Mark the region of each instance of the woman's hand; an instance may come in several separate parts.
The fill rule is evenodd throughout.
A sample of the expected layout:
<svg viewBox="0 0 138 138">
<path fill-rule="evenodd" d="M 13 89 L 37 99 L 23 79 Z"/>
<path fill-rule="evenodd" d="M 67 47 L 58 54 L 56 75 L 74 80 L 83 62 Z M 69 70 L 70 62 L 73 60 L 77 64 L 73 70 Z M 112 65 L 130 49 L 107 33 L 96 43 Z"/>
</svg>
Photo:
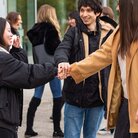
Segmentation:
<svg viewBox="0 0 138 138">
<path fill-rule="evenodd" d="M 65 79 L 69 76 L 70 68 L 70 64 L 66 62 L 61 62 L 63 63 L 59 63 L 58 68 L 58 78 L 61 79 Z"/>
<path fill-rule="evenodd" d="M 16 48 L 20 48 L 20 37 L 15 35 L 13 35 L 13 45 L 12 46 Z"/>
</svg>

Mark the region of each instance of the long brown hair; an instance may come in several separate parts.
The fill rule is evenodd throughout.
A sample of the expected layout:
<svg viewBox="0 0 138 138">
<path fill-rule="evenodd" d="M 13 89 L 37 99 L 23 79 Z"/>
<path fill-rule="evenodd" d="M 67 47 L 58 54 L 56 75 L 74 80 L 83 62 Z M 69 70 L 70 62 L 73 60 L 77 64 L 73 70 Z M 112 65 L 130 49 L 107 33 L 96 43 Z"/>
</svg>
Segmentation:
<svg viewBox="0 0 138 138">
<path fill-rule="evenodd" d="M 38 11 L 37 17 L 37 21 L 38 23 L 43 22 L 49 22 L 54 25 L 56 29 L 58 32 L 59 37 L 61 38 L 60 27 L 57 17 L 56 13 L 56 9 L 50 5 L 46 4 L 45 4 L 41 6 Z"/>
<path fill-rule="evenodd" d="M 18 20 L 18 16 L 19 18 L 20 13 L 16 12 L 9 12 L 7 15 L 6 19 L 7 19 L 10 24 L 10 25 L 15 24 Z"/>
<path fill-rule="evenodd" d="M 119 51 L 121 55 L 121 56 L 123 59 L 125 55 L 128 54 L 130 55 L 130 47 L 132 42 L 136 42 L 138 39 L 138 17 L 137 13 L 138 9 L 138 0 L 119 0 L 119 7 L 120 15 L 119 19 L 120 29 L 120 51 Z"/>
<path fill-rule="evenodd" d="M 0 46 L 2 46 L 2 48 L 5 44 L 4 37 L 3 37 L 6 26 L 6 19 L 5 19 L 1 17 L 0 18 Z"/>
</svg>

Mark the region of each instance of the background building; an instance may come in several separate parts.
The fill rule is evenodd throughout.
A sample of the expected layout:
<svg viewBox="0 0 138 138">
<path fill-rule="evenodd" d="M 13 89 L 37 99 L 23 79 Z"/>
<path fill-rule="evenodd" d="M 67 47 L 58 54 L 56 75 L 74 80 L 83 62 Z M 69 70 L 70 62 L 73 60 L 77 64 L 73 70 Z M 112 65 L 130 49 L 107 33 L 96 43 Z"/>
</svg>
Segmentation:
<svg viewBox="0 0 138 138">
<path fill-rule="evenodd" d="M 38 9 L 41 5 L 46 3 L 51 5 L 55 7 L 57 11 L 57 15 L 59 20 L 59 22 L 61 26 L 61 31 L 63 35 L 66 28 L 66 23 L 67 17 L 69 12 L 75 10 L 77 7 L 77 1 L 79 0 L 0 0 L 0 6 L 1 10 L 0 15 L 2 17 L 6 17 L 7 13 L 11 11 L 15 11 L 20 12 L 22 16 L 23 22 L 22 26 L 19 31 L 21 36 L 22 36 L 23 47 L 30 52 L 27 53 L 31 54 L 31 46 L 27 38 L 26 34 L 27 30 L 29 30 L 33 25 L 36 22 L 37 12 Z M 114 12 L 116 7 L 117 1 L 117 0 L 101 0 L 104 6 L 109 5 L 113 8 Z M 116 12 L 115 15 L 117 15 Z"/>
</svg>

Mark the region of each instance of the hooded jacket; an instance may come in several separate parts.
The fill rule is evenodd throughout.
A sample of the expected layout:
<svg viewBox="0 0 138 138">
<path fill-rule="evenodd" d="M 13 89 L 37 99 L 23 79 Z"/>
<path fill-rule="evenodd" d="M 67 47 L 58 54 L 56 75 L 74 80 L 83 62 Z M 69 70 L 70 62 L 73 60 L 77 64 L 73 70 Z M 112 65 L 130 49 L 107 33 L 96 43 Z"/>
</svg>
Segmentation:
<svg viewBox="0 0 138 138">
<path fill-rule="evenodd" d="M 95 32 L 89 32 L 87 28 L 83 23 L 81 19 L 79 19 L 76 27 L 72 27 L 68 29 L 67 33 L 65 35 L 63 40 L 60 44 L 56 50 L 55 55 L 54 54 L 56 65 L 57 65 L 62 62 L 68 62 L 71 64 L 77 61 L 79 61 L 85 58 L 84 41 L 82 36 L 82 32 L 85 32 L 83 33 L 87 34 L 89 41 L 89 54 L 99 49 L 101 38 L 106 35 L 109 30 L 102 28 L 98 20 L 97 21 L 97 31 Z M 98 73 L 91 76 L 84 81 L 78 84 L 75 84 L 75 81 L 71 78 L 73 77 L 68 77 L 68 78 L 64 80 L 63 92 L 63 96 L 64 96 L 66 102 L 72 105 L 73 105 L 84 108 L 89 108 L 103 105 L 103 103 L 100 97 L 99 91 L 100 91 L 99 87 L 100 81 L 98 74 Z M 103 36 L 101 35 L 104 34 Z"/>
<path fill-rule="evenodd" d="M 0 127 L 8 129 L 12 131 L 16 131 L 19 125 L 21 120 L 20 116 L 21 112 L 22 100 L 21 102 L 22 95 L 21 91 L 18 90 L 20 89 L 27 88 L 33 88 L 46 83 L 53 79 L 56 74 L 56 69 L 52 64 L 48 63 L 46 63 L 42 65 L 30 65 L 23 62 L 14 58 L 11 54 L 6 52 L 6 50 L 0 50 Z M 17 54 L 19 59 L 23 59 L 23 53 L 22 49 L 17 49 L 13 52 L 17 57 Z"/>
</svg>

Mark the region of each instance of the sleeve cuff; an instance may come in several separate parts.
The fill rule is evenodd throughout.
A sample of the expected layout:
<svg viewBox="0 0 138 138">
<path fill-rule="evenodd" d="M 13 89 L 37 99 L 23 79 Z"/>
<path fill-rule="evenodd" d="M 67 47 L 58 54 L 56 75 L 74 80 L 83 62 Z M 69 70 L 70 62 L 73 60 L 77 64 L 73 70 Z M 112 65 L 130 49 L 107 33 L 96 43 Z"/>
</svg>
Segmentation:
<svg viewBox="0 0 138 138">
<path fill-rule="evenodd" d="M 71 65 L 71 72 L 70 73 L 73 79 L 75 80 L 76 84 L 77 84 L 84 80 L 84 78 L 80 72 L 78 68 L 77 63 L 75 63 Z"/>
</svg>

